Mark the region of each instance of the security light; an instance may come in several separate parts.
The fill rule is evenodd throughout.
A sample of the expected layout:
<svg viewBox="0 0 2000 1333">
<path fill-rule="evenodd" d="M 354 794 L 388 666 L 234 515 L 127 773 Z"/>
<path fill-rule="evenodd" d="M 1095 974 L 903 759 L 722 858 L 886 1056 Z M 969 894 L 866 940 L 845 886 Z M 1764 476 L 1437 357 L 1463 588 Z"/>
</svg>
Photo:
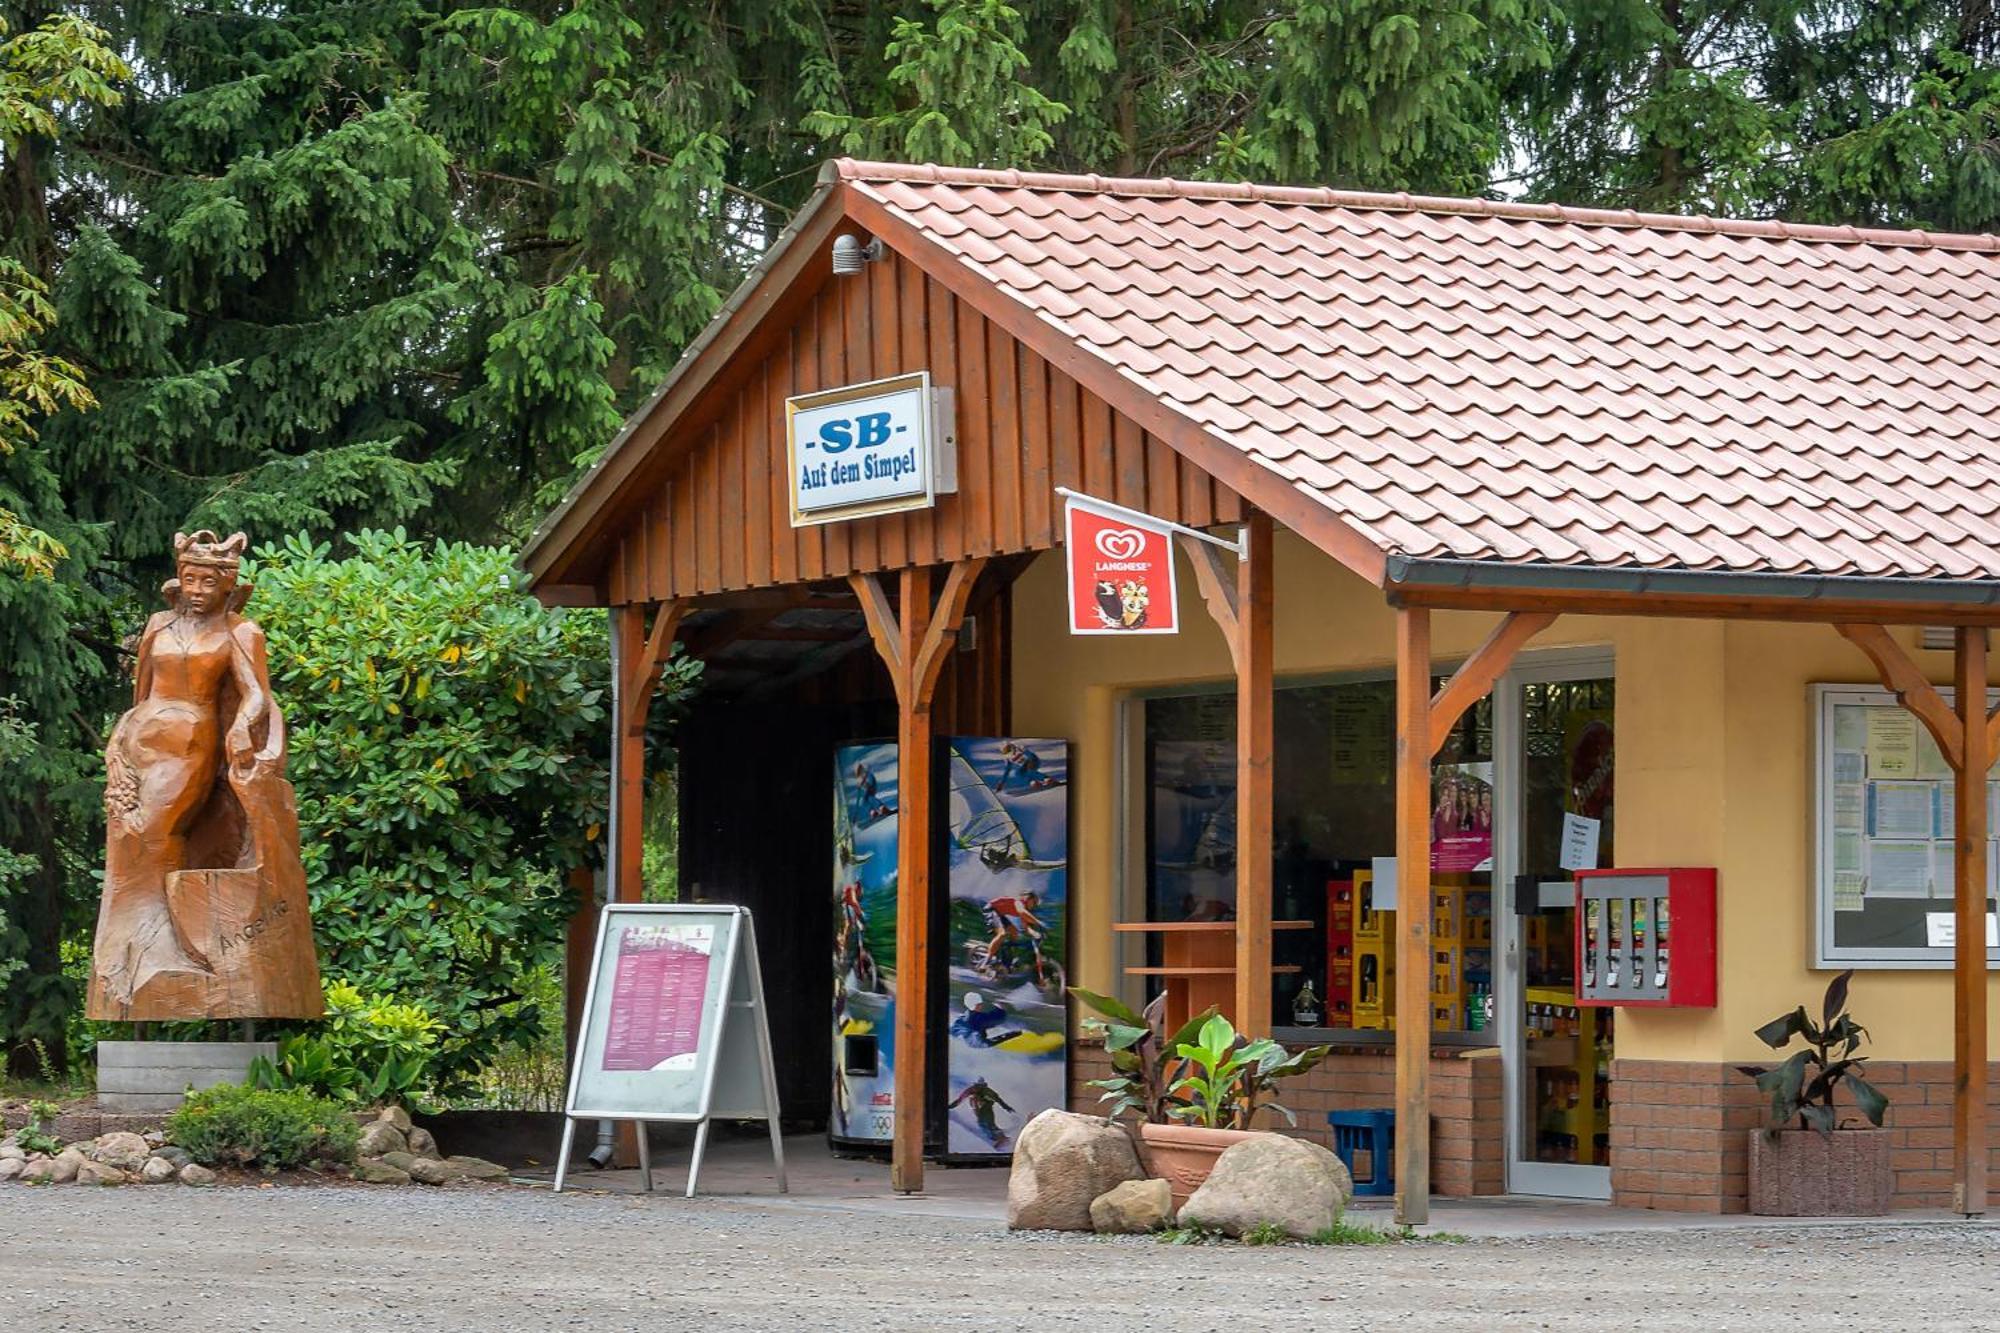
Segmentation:
<svg viewBox="0 0 2000 1333">
<path fill-rule="evenodd" d="M 832 272 L 836 275 L 852 275 L 860 273 L 866 264 L 882 259 L 886 253 L 884 245 L 880 238 L 873 238 L 864 244 L 858 236 L 851 234 L 842 234 L 834 239 L 832 246 Z"/>
</svg>

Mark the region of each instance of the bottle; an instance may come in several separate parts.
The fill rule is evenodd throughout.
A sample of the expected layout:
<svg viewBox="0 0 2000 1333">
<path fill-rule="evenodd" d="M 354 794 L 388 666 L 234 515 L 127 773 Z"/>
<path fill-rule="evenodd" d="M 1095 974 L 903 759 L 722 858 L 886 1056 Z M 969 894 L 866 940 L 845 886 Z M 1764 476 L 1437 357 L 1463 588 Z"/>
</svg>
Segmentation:
<svg viewBox="0 0 2000 1333">
<path fill-rule="evenodd" d="M 1292 1008 L 1295 1026 L 1304 1027 L 1318 1027 L 1321 1019 L 1320 1003 L 1314 991 L 1312 981 L 1308 978 L 1294 997 Z"/>
</svg>

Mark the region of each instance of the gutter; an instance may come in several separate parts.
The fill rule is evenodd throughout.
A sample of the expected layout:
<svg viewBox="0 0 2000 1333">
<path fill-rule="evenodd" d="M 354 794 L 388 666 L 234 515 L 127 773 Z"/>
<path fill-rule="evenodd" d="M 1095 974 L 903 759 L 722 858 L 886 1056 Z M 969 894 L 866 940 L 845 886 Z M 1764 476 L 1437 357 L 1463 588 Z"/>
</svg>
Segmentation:
<svg viewBox="0 0 2000 1333">
<path fill-rule="evenodd" d="M 1796 602 L 1868 602 L 1940 607 L 1986 607 L 2000 605 L 2000 579 L 1958 580 L 1913 577 L 1891 578 L 1838 575 L 1805 575 L 1681 569 L 1650 569 L 1452 559 L 1425 559 L 1391 553 L 1385 563 L 1385 591 L 1468 590 L 1525 593 L 1579 593 L 1703 597 L 1749 597 Z"/>
</svg>

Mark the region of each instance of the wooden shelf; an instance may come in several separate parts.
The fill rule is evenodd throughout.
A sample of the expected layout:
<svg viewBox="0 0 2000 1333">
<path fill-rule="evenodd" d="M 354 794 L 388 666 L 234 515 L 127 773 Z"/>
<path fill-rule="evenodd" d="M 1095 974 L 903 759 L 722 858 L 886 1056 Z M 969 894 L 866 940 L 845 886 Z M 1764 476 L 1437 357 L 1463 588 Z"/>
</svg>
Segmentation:
<svg viewBox="0 0 2000 1333">
<path fill-rule="evenodd" d="M 1114 923 L 1113 930 L 1120 932 L 1195 933 L 1234 933 L 1236 925 L 1234 921 L 1211 922 L 1203 921 L 1185 921 L 1181 922 L 1132 922 Z M 1308 920 L 1284 920 L 1271 922 L 1272 930 L 1293 930 L 1314 928 L 1315 922 Z"/>
<path fill-rule="evenodd" d="M 1160 967 L 1142 966 L 1123 969 L 1129 975 L 1153 975 L 1171 977 L 1235 975 L 1236 969 L 1232 966 L 1164 966 Z M 1301 968 L 1295 965 L 1273 966 L 1270 971 L 1275 974 L 1287 974 L 1300 972 Z"/>
</svg>

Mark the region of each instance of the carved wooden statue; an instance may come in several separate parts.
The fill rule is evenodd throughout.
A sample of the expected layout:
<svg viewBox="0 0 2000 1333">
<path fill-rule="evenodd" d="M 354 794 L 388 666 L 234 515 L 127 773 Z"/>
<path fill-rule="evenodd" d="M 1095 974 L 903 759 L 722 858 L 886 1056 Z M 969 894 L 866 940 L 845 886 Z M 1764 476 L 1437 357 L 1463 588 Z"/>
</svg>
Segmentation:
<svg viewBox="0 0 2000 1333">
<path fill-rule="evenodd" d="M 134 707 L 119 719 L 107 746 L 107 863 L 87 1004 L 89 1018 L 135 1020 L 318 1017 L 322 1003 L 292 788 L 285 776 L 285 728 L 271 696 L 263 631 L 238 613 L 252 590 L 237 581 L 245 534 L 222 539 L 203 531 L 175 536 L 177 576 L 163 587 L 171 608 L 151 616 L 138 647 Z"/>
</svg>

